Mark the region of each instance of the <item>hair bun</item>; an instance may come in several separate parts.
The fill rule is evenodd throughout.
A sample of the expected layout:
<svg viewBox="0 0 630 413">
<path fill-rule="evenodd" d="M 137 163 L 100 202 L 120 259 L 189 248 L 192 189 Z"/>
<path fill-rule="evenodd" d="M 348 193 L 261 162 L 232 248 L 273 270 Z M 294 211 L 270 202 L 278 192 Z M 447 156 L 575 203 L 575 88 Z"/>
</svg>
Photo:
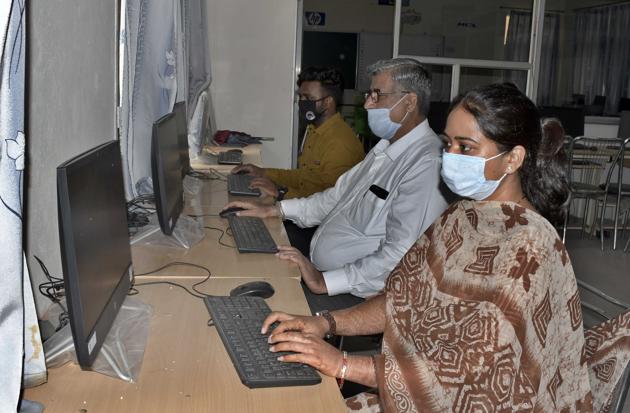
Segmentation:
<svg viewBox="0 0 630 413">
<path fill-rule="evenodd" d="M 565 131 L 559 119 L 555 118 L 545 118 L 541 120 L 542 134 L 542 138 L 539 149 L 538 155 L 547 158 L 551 158 L 555 157 L 560 153 L 561 153 L 564 147 L 565 137 Z"/>
</svg>

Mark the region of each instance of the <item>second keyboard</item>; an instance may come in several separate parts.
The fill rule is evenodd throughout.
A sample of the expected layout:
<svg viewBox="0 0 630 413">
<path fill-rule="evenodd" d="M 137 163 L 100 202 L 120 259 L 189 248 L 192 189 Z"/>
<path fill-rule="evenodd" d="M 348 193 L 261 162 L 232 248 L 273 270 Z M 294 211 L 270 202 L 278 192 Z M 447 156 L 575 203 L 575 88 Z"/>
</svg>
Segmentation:
<svg viewBox="0 0 630 413">
<path fill-rule="evenodd" d="M 238 251 L 242 253 L 254 252 L 263 253 L 274 253 L 278 252 L 277 246 L 266 227 L 262 219 L 255 217 L 241 217 L 232 215 L 228 217 L 229 226 L 237 246 Z"/>
<path fill-rule="evenodd" d="M 260 196 L 260 190 L 256 188 L 252 189 L 248 188 L 253 178 L 251 175 L 239 174 L 229 174 L 228 178 L 227 186 L 229 195 L 246 196 Z"/>
</svg>

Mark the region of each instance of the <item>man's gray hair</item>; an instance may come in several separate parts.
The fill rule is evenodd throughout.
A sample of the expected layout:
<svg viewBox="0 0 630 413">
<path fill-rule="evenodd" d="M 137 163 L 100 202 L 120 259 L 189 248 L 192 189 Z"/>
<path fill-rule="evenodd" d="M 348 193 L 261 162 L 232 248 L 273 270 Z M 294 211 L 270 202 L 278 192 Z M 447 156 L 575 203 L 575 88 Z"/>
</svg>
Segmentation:
<svg viewBox="0 0 630 413">
<path fill-rule="evenodd" d="M 426 117 L 429 111 L 431 87 L 431 74 L 417 60 L 410 58 L 394 58 L 378 61 L 367 68 L 367 72 L 370 76 L 374 76 L 384 72 L 390 72 L 392 78 L 403 90 L 415 93 L 419 97 L 420 111 Z"/>
</svg>

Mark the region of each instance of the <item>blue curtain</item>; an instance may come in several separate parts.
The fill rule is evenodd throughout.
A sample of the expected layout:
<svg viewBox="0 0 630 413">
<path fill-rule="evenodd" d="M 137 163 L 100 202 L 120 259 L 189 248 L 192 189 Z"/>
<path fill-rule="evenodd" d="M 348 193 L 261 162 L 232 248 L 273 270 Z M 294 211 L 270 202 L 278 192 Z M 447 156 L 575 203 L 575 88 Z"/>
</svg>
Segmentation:
<svg viewBox="0 0 630 413">
<path fill-rule="evenodd" d="M 46 378 L 46 370 L 30 281 L 22 250 L 23 198 L 23 182 L 25 170 L 25 149 L 26 141 L 24 131 L 25 91 L 25 0 L 0 1 L 0 31 L 2 50 L 0 66 L 0 231 L 2 242 L 0 246 L 0 283 L 2 290 L 0 297 L 0 412 L 16 411 L 21 385 L 41 384 Z"/>
</svg>

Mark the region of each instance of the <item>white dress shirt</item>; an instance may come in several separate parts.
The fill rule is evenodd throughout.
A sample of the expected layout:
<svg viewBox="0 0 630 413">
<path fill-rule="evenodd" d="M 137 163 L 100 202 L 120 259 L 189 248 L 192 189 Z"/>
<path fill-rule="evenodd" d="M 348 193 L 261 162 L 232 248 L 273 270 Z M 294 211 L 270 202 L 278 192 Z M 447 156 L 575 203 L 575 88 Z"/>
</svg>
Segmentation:
<svg viewBox="0 0 630 413">
<path fill-rule="evenodd" d="M 311 261 L 318 270 L 322 271 L 329 295 L 348 293 L 361 297 L 367 297 L 378 293 L 384 286 L 384 282 L 391 271 L 417 239 L 448 206 L 440 185 L 441 152 L 443 145 L 426 120 L 393 144 L 386 140 L 381 140 L 368 154 L 365 159 L 341 176 L 333 187 L 306 198 L 284 200 L 280 205 L 286 217 L 301 227 L 319 226 L 313 237 L 310 247 Z M 390 193 L 382 200 L 370 188 L 374 184 Z"/>
</svg>

